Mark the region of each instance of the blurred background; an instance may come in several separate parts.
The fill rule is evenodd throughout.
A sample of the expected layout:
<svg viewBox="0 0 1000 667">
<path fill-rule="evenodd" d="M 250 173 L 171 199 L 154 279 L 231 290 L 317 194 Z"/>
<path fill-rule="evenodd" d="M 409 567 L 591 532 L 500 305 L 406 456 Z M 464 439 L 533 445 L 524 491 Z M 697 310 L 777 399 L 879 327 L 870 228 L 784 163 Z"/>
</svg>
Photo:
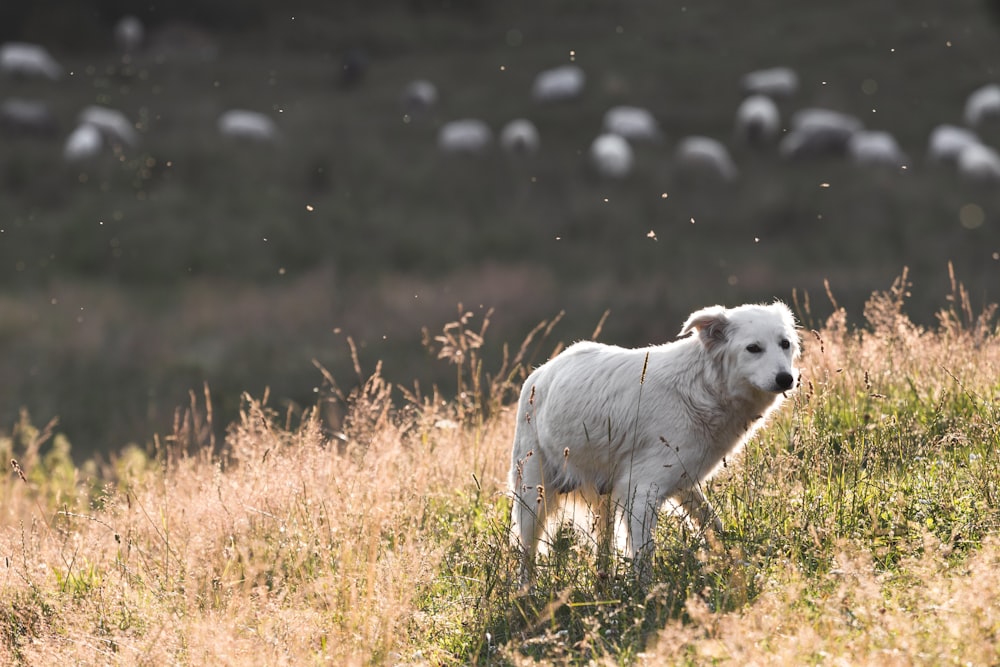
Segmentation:
<svg viewBox="0 0 1000 667">
<path fill-rule="evenodd" d="M 7 429 L 25 408 L 39 424 L 57 416 L 77 458 L 148 442 L 170 431 L 176 409 L 208 383 L 219 431 L 236 416 L 242 391 L 258 397 L 269 387 L 272 406 L 293 411 L 315 403 L 323 379 L 314 359 L 347 388 L 357 381 L 346 337 L 354 339 L 364 374 L 382 359 L 389 380 L 448 392 L 455 372 L 421 345 L 423 328 L 433 335 L 463 310 L 480 319 L 493 308 L 484 356 L 496 361 L 505 341 L 516 347 L 537 322 L 566 312 L 552 336 L 564 342 L 589 337 L 607 309 L 601 340 L 629 346 L 672 340 L 687 314 L 702 305 L 793 299 L 806 326 L 818 326 L 833 309 L 824 283 L 858 321 L 866 298 L 909 267 L 909 314 L 929 326 L 950 292 L 949 261 L 978 308 L 999 298 L 1000 272 L 1000 49 L 996 8 L 985 0 L 845 0 L 836 3 L 631 0 L 560 0 L 493 2 L 483 0 L 193 1 L 52 0 L 0 5 L 0 424 Z"/>
</svg>

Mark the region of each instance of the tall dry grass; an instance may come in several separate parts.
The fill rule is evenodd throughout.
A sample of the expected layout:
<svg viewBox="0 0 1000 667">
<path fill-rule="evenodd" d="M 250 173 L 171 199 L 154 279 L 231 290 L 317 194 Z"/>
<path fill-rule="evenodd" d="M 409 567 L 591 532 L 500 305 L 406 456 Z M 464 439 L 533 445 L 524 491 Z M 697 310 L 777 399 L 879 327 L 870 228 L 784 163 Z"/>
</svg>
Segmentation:
<svg viewBox="0 0 1000 667">
<path fill-rule="evenodd" d="M 934 330 L 918 328 L 905 316 L 906 274 L 888 292 L 872 295 L 862 327 L 851 327 L 840 309 L 825 323 L 812 323 L 808 303 L 800 303 L 805 348 L 802 386 L 779 416 L 707 489 L 728 528 L 721 540 L 706 541 L 670 521 L 660 529 L 653 587 L 641 588 L 613 554 L 593 554 L 570 535 L 560 537 L 531 592 L 517 590 L 515 556 L 508 548 L 505 484 L 513 426 L 510 402 L 526 367 L 558 349 L 550 339 L 555 322 L 542 324 L 492 372 L 482 367 L 488 320 L 461 315 L 425 344 L 457 373 L 460 394 L 454 401 L 416 387 L 390 387 L 377 369 L 352 392 L 342 392 L 330 376 L 325 398 L 302 415 L 276 412 L 264 397 L 247 397 L 224 443 L 212 443 L 210 395 L 195 395 L 157 451 L 126 450 L 107 461 L 73 466 L 53 426 L 37 429 L 25 415 L 0 448 L 18 466 L 0 482 L 1 661 L 7 664 L 218 665 L 553 663 L 748 664 L 922 664 L 995 662 L 1000 549 L 1000 468 L 994 455 L 999 442 L 1000 348 L 992 308 L 976 315 L 958 283 Z"/>
<path fill-rule="evenodd" d="M 495 488 L 503 463 L 486 453 L 501 446 L 500 424 L 481 431 L 482 448 L 471 447 L 465 430 L 423 419 L 390 419 L 384 397 L 373 390 L 352 413 L 346 442 L 325 433 L 314 412 L 290 426 L 259 401 L 247 398 L 241 420 L 231 429 L 225 454 L 168 452 L 161 461 L 152 460 L 131 478 L 106 486 L 92 503 L 84 492 L 54 508 L 37 502 L 41 486 L 8 479 L 3 486 L 2 552 L 7 555 L 3 596 L 9 608 L 2 649 L 7 662 L 114 664 L 299 664 L 313 660 L 345 664 L 387 660 L 410 642 L 412 614 L 422 589 L 432 580 L 447 544 L 448 508 L 470 484 L 473 470 Z"/>
</svg>

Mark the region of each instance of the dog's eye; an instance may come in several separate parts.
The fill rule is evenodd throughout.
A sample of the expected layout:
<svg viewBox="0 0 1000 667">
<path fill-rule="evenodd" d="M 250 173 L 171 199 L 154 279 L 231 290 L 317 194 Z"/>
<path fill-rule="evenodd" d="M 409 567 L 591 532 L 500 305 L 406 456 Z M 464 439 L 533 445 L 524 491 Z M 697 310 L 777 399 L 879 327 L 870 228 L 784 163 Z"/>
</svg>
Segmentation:
<svg viewBox="0 0 1000 667">
<path fill-rule="evenodd" d="M 790 343 L 787 339 L 783 339 L 780 343 L 781 348 L 786 350 L 790 348 Z"/>
<path fill-rule="evenodd" d="M 747 346 L 746 349 L 749 352 L 755 354 L 761 353 L 763 351 L 760 345 L 755 343 Z"/>
</svg>

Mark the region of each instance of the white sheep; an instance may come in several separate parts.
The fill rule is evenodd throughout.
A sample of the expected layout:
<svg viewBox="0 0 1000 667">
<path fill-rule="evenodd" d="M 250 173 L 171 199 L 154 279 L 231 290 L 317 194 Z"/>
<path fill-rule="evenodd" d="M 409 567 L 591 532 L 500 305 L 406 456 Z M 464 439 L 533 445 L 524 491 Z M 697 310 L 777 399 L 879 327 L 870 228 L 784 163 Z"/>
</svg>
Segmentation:
<svg viewBox="0 0 1000 667">
<path fill-rule="evenodd" d="M 964 119 L 966 124 L 972 127 L 976 127 L 990 119 L 1000 118 L 1000 84 L 987 84 L 972 92 L 967 99 L 964 111 Z"/>
<path fill-rule="evenodd" d="M 746 144 L 759 146 L 771 143 L 777 138 L 781 128 L 780 112 L 776 104 L 770 97 L 760 94 L 753 94 L 743 100 L 735 112 L 735 133 L 738 140 Z"/>
<path fill-rule="evenodd" d="M 804 158 L 842 155 L 846 152 L 849 138 L 863 129 L 863 125 L 859 119 L 851 115 L 823 108 L 807 108 L 794 113 L 791 120 L 791 130 L 783 138 L 779 144 L 779 153 L 786 158 Z"/>
<path fill-rule="evenodd" d="M 61 78 L 63 69 L 43 46 L 35 44 L 19 42 L 8 42 L 0 46 L 0 71 L 9 75 L 30 78 L 46 78 L 54 81 Z"/>
<path fill-rule="evenodd" d="M 578 65 L 568 64 L 538 72 L 534 80 L 532 90 L 532 97 L 535 101 L 544 102 L 562 101 L 576 98 L 582 94 L 586 78 L 583 70 Z"/>
<path fill-rule="evenodd" d="M 500 146 L 508 153 L 520 155 L 536 154 L 540 146 L 540 137 L 537 127 L 528 119 L 520 118 L 508 122 L 501 131 L 499 139 Z"/>
<path fill-rule="evenodd" d="M 134 126 L 123 113 L 117 110 L 101 106 L 92 105 L 85 108 L 79 113 L 77 120 L 79 125 L 90 125 L 99 130 L 106 140 L 120 145 L 135 146 L 139 144 L 139 138 Z"/>
<path fill-rule="evenodd" d="M 41 101 L 16 98 L 9 98 L 0 103 L 0 126 L 12 134 L 32 134 L 38 136 L 46 136 L 55 134 L 58 129 L 58 123 L 55 116 L 47 103 Z"/>
<path fill-rule="evenodd" d="M 927 154 L 929 159 L 936 162 L 955 162 L 964 148 L 971 145 L 976 145 L 980 143 L 978 136 L 969 129 L 949 124 L 942 124 L 935 127 L 931 132 L 929 137 Z"/>
<path fill-rule="evenodd" d="M 127 55 L 137 52 L 143 43 L 145 36 L 145 29 L 142 21 L 133 15 L 125 15 L 118 20 L 115 25 L 113 31 L 115 42 L 120 52 Z"/>
<path fill-rule="evenodd" d="M 438 89 L 430 80 L 419 79 L 410 82 L 404 86 L 400 96 L 400 101 L 404 114 L 411 115 L 417 115 L 426 113 L 436 105 L 438 100 Z"/>
<path fill-rule="evenodd" d="M 741 77 L 741 88 L 745 95 L 759 94 L 777 98 L 790 97 L 798 91 L 799 79 L 797 73 L 789 67 L 774 67 L 750 72 Z"/>
<path fill-rule="evenodd" d="M 735 180 L 738 175 L 738 169 L 726 147 L 720 142 L 714 138 L 702 136 L 689 136 L 680 141 L 675 151 L 674 157 L 677 168 L 681 173 L 698 176 L 702 175 L 727 182 Z"/>
<path fill-rule="evenodd" d="M 604 177 L 616 179 L 621 179 L 627 176 L 632 170 L 634 161 L 633 151 L 628 141 L 618 134 L 605 133 L 598 136 L 592 143 L 589 150 L 589 158 L 591 164 L 598 174 Z"/>
<path fill-rule="evenodd" d="M 885 131 L 858 131 L 850 137 L 847 144 L 847 152 L 852 161 L 858 164 L 877 165 L 883 165 L 891 167 L 901 167 L 907 163 L 907 157 L 892 134 Z"/>
<path fill-rule="evenodd" d="M 259 112 L 241 109 L 232 109 L 221 114 L 217 121 L 217 127 L 220 134 L 224 137 L 237 140 L 261 143 L 273 143 L 279 139 L 279 131 L 274 121 L 267 115 Z"/>
<path fill-rule="evenodd" d="M 461 119 L 448 122 L 439 131 L 437 143 L 440 150 L 447 153 L 455 153 L 476 154 L 484 152 L 489 149 L 493 141 L 493 134 L 491 129 L 484 121 L 477 119 Z"/>
<path fill-rule="evenodd" d="M 104 142 L 101 132 L 97 127 L 89 124 L 83 124 L 76 127 L 66 140 L 63 150 L 63 157 L 68 162 L 79 162 L 91 159 L 97 156 L 102 150 Z"/>
<path fill-rule="evenodd" d="M 622 105 L 611 108 L 604 114 L 602 127 L 604 132 L 618 135 L 631 141 L 657 141 L 661 135 L 660 128 L 653 114 L 647 109 L 639 107 Z"/>
<path fill-rule="evenodd" d="M 132 54 L 138 51 L 145 37 L 145 31 L 144 26 L 140 19 L 133 15 L 126 15 L 119 19 L 114 26 L 114 36 L 117 46 L 121 53 L 126 54 Z"/>
<path fill-rule="evenodd" d="M 793 113 L 791 120 L 791 129 L 818 130 L 830 130 L 841 133 L 847 136 L 863 129 L 863 124 L 856 116 L 825 108 L 806 108 Z"/>
<path fill-rule="evenodd" d="M 995 183 L 1000 182 L 1000 156 L 995 149 L 980 143 L 966 145 L 958 154 L 957 163 L 958 174 L 970 181 L 980 183 Z"/>
</svg>

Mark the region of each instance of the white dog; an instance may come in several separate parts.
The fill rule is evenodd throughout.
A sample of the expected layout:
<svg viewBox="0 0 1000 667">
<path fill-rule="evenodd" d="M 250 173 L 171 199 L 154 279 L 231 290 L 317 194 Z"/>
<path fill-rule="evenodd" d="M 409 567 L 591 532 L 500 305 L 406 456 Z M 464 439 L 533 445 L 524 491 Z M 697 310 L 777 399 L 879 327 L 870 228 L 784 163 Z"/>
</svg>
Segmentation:
<svg viewBox="0 0 1000 667">
<path fill-rule="evenodd" d="M 794 316 L 782 302 L 767 305 L 746 305 L 731 309 L 715 306 L 698 311 L 689 316 L 679 335 L 696 334 L 671 343 L 632 350 L 593 342 L 578 342 L 531 373 L 523 385 L 518 407 L 509 483 L 513 493 L 512 541 L 523 550 L 522 581 L 531 580 L 537 546 L 546 521 L 562 499 L 581 502 L 593 512 L 601 496 L 609 496 L 615 522 L 620 523 L 627 552 L 639 570 L 648 564 L 657 511 L 671 497 L 697 524 L 723 528 L 699 486 L 750 437 L 798 380 L 794 362 L 800 351 Z"/>
</svg>

